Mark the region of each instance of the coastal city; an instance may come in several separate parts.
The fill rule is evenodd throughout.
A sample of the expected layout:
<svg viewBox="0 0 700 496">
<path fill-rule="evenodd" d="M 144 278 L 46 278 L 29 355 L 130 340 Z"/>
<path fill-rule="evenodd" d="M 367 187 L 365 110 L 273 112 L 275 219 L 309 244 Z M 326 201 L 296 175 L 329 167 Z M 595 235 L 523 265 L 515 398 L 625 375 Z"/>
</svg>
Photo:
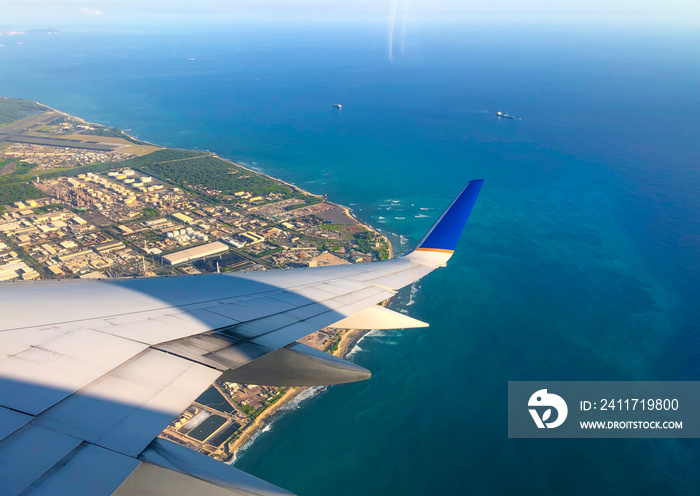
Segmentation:
<svg viewBox="0 0 700 496">
<path fill-rule="evenodd" d="M 250 170 L 206 152 L 166 149 L 139 141 L 117 129 L 91 124 L 53 109 L 22 100 L 0 99 L 0 281 L 78 278 L 144 277 L 349 264 L 391 257 L 390 243 L 384 236 L 357 222 L 347 209 L 285 183 Z M 235 452 L 276 409 L 299 393 L 300 389 L 216 382 L 170 425 L 161 436 L 222 460 L 229 460 Z M 317 349 L 342 356 L 361 335 L 356 330 L 321 329 L 301 341 Z"/>
</svg>

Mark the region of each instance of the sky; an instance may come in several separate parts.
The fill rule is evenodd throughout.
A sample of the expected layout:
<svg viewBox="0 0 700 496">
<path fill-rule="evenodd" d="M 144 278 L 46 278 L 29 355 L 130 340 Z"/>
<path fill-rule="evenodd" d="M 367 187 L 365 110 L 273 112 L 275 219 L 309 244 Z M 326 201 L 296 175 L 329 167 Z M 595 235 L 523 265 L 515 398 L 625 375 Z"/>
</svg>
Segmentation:
<svg viewBox="0 0 700 496">
<path fill-rule="evenodd" d="M 2 16 L 0 23 L 2 29 L 54 28 L 59 29 L 109 29 L 142 26 L 178 26 L 220 24 L 242 22 L 385 22 L 395 12 L 411 22 L 466 22 L 577 23 L 584 22 L 630 24 L 628 23 L 700 25 L 700 1 L 694 0 L 253 0 L 2 0 Z"/>
</svg>

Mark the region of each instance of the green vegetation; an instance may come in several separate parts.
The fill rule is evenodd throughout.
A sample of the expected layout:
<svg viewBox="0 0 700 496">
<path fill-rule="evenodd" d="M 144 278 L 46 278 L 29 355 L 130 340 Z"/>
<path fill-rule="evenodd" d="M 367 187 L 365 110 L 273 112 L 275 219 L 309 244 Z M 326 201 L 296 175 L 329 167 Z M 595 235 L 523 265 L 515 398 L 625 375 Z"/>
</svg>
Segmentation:
<svg viewBox="0 0 700 496">
<path fill-rule="evenodd" d="M 158 234 L 152 231 L 145 231 L 147 232 L 143 233 L 144 239 L 150 242 L 156 242 L 161 241 L 166 238 L 166 236 Z"/>
<path fill-rule="evenodd" d="M 338 350 L 341 339 L 341 335 L 338 335 L 334 336 L 333 340 L 329 349 L 329 351 L 331 354 L 336 352 Z"/>
<path fill-rule="evenodd" d="M 159 211 L 157 209 L 150 207 L 145 207 L 142 211 L 142 216 L 140 220 L 141 221 L 153 220 L 154 219 L 159 217 L 160 215 Z"/>
<path fill-rule="evenodd" d="M 8 184 L 0 184 L 0 205 L 8 205 L 18 201 L 40 198 L 46 196 L 43 192 L 32 185 L 27 183 L 12 183 Z"/>
<path fill-rule="evenodd" d="M 239 191 L 246 191 L 256 196 L 262 196 L 271 193 L 278 193 L 288 197 L 292 195 L 292 189 L 276 181 L 209 154 L 196 156 L 168 158 L 170 154 L 162 152 L 184 152 L 180 150 L 161 150 L 138 158 L 125 161 L 121 165 L 136 168 L 146 174 L 154 176 L 191 190 L 195 185 L 216 190 L 227 195 L 231 195 Z M 191 155 L 197 152 L 185 152 Z"/>
<path fill-rule="evenodd" d="M 384 240 L 383 239 L 380 243 L 379 248 L 375 250 L 375 254 L 379 259 L 384 260 L 388 259 L 390 256 L 390 251 L 388 243 Z"/>
<path fill-rule="evenodd" d="M 389 244 L 384 240 L 378 243 L 379 247 L 376 247 L 377 243 L 374 233 L 368 231 L 364 231 L 354 235 L 356 241 L 360 250 L 364 253 L 373 254 L 378 258 L 383 260 L 389 258 Z"/>
<path fill-rule="evenodd" d="M 22 119 L 31 115 L 38 114 L 47 111 L 47 108 L 35 102 L 22 99 L 0 97 L 0 125 L 10 123 Z"/>
<path fill-rule="evenodd" d="M 132 167 L 137 168 L 148 165 L 158 163 L 168 162 L 207 156 L 209 154 L 205 152 L 200 152 L 177 149 L 161 149 L 146 155 L 129 159 L 120 163 L 120 167 Z"/>
<path fill-rule="evenodd" d="M 354 236 L 360 250 L 365 253 L 371 253 L 373 250 L 373 236 L 371 232 L 367 231 L 363 231 L 363 232 L 355 234 Z"/>
<path fill-rule="evenodd" d="M 47 126 L 56 126 L 65 122 L 66 122 L 66 117 L 63 115 L 61 115 L 47 123 Z"/>
<path fill-rule="evenodd" d="M 284 247 L 279 246 L 272 249 L 266 251 L 260 254 L 259 257 L 263 257 L 274 254 L 282 252 L 284 249 Z"/>
<path fill-rule="evenodd" d="M 148 143 L 132 138 L 121 130 L 115 127 L 99 126 L 94 126 L 94 128 L 85 132 L 84 134 L 93 136 L 97 136 L 112 137 L 122 138 L 131 142 L 137 144 L 143 145 Z"/>
<path fill-rule="evenodd" d="M 246 405 L 239 403 L 238 404 L 239 406 L 242 411 L 247 415 L 252 418 L 255 412 L 255 408 L 254 407 L 250 405 Z"/>
<path fill-rule="evenodd" d="M 35 164 L 26 163 L 14 158 L 9 158 L 5 159 L 0 159 L 0 170 L 10 171 L 0 175 L 0 183 L 10 183 L 19 182 L 31 177 L 29 174 L 36 166 Z"/>
</svg>

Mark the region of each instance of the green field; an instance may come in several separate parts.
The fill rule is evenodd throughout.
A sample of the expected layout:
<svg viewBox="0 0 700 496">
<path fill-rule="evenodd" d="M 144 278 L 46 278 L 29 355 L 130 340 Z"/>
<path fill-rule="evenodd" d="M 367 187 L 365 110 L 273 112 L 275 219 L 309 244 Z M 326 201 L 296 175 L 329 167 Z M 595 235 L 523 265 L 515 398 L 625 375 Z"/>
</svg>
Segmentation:
<svg viewBox="0 0 700 496">
<path fill-rule="evenodd" d="M 136 168 L 144 173 L 183 187 L 202 186 L 218 190 L 227 195 L 240 191 L 246 191 L 251 193 L 255 196 L 261 196 L 271 193 L 278 193 L 288 197 L 293 196 L 292 188 L 267 177 L 248 170 L 207 153 L 178 150 L 167 149 L 157 151 L 147 155 L 122 162 L 122 166 Z"/>
<path fill-rule="evenodd" d="M 0 184 L 0 210 L 2 206 L 11 204 L 17 201 L 24 201 L 24 200 L 40 198 L 46 196 L 43 192 L 32 185 L 28 183 L 12 183 L 8 184 Z"/>
<path fill-rule="evenodd" d="M 31 115 L 38 114 L 47 111 L 47 108 L 35 102 L 22 99 L 0 97 L 0 125 L 7 124 L 22 119 Z"/>
</svg>

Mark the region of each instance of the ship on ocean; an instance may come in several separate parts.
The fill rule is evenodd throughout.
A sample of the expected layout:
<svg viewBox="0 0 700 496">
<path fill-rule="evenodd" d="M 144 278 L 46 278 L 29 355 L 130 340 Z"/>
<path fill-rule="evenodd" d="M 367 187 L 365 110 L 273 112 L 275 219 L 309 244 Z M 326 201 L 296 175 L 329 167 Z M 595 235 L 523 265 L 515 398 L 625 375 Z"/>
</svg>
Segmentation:
<svg viewBox="0 0 700 496">
<path fill-rule="evenodd" d="M 515 119 L 515 117 L 510 115 L 506 113 L 504 114 L 500 111 L 498 111 L 497 114 L 498 118 Z"/>
<path fill-rule="evenodd" d="M 342 107 L 342 105 L 341 104 L 333 103 L 332 106 L 334 108 L 341 109 Z"/>
</svg>

